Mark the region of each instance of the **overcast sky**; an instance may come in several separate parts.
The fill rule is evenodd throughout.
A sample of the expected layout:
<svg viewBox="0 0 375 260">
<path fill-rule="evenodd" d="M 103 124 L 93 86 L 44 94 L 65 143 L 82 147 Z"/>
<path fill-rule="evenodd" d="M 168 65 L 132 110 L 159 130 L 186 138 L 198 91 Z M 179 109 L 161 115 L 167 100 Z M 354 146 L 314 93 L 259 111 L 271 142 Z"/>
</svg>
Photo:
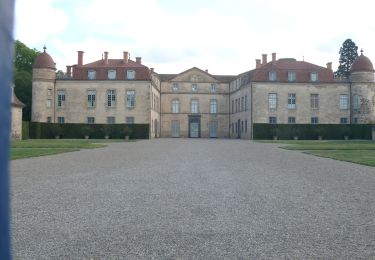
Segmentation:
<svg viewBox="0 0 375 260">
<path fill-rule="evenodd" d="M 272 52 L 277 52 L 277 58 L 290 57 L 324 66 L 332 60 L 334 69 L 338 67 L 339 49 L 345 39 L 351 38 L 359 48 L 363 48 L 366 56 L 375 61 L 375 31 L 374 2 L 370 0 L 315 0 L 311 1 L 295 0 L 192 0 L 185 1 L 169 0 L 16 0 L 16 14 L 15 37 L 30 47 L 42 51 L 45 43 L 48 52 L 57 64 L 58 69 L 66 70 L 66 65 L 77 64 L 77 50 L 84 50 L 84 64 L 100 59 L 104 51 L 109 51 L 109 58 L 122 58 L 122 51 L 129 51 L 132 59 L 141 55 L 143 64 L 149 67 L 154 67 L 157 73 L 178 73 L 195 66 L 214 74 L 239 74 L 255 67 L 255 59 L 260 58 L 262 53 L 268 54 L 269 60 Z"/>
</svg>

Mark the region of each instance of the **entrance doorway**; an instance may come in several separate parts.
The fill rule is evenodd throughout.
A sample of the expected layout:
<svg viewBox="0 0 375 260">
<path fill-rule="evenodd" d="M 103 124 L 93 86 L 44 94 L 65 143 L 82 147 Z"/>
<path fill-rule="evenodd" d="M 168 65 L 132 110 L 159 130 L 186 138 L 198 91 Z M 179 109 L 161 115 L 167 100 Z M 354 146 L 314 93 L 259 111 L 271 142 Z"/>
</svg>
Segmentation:
<svg viewBox="0 0 375 260">
<path fill-rule="evenodd" d="M 216 138 L 217 136 L 217 121 L 210 121 L 209 128 L 209 134 L 210 138 Z"/>
<path fill-rule="evenodd" d="M 200 123 L 200 117 L 196 116 L 190 116 L 189 119 L 189 137 L 192 138 L 199 138 L 200 136 L 200 132 L 201 128 Z"/>
<path fill-rule="evenodd" d="M 171 130 L 171 136 L 174 137 L 180 137 L 180 122 L 178 120 L 174 120 L 172 121 Z"/>
</svg>

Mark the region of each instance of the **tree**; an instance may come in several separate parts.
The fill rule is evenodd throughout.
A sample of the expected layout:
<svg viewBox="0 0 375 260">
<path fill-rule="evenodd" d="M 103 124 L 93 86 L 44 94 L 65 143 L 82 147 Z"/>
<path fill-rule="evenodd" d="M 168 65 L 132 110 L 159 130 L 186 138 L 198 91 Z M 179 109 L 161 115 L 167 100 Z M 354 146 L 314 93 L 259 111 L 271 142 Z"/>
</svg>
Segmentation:
<svg viewBox="0 0 375 260">
<path fill-rule="evenodd" d="M 35 49 L 30 49 L 23 43 L 16 39 L 15 44 L 14 69 L 14 75 L 15 93 L 18 98 L 26 105 L 23 111 L 23 120 L 28 121 L 32 120 L 31 119 L 32 91 L 32 67 L 34 60 L 40 53 Z"/>
<path fill-rule="evenodd" d="M 336 77 L 348 77 L 350 73 L 350 69 L 352 64 L 354 61 L 358 56 L 358 48 L 354 42 L 350 39 L 346 39 L 348 40 L 345 40 L 339 52 L 340 56 L 338 70 L 334 73 Z"/>
</svg>

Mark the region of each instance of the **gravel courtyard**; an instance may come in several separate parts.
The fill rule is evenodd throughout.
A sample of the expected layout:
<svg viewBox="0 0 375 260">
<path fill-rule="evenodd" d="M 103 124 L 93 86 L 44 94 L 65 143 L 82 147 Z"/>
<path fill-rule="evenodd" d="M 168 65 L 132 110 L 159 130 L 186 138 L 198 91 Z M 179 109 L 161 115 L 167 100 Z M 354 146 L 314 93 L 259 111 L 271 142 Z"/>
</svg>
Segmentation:
<svg viewBox="0 0 375 260">
<path fill-rule="evenodd" d="M 58 155 L 12 161 L 12 238 L 14 259 L 225 259 L 323 259 L 375 258 L 375 168 L 311 156 L 299 152 L 280 149 L 275 145 L 239 140 L 181 139 L 158 139 L 126 143 L 114 143 L 105 148 L 75 152 Z"/>
</svg>

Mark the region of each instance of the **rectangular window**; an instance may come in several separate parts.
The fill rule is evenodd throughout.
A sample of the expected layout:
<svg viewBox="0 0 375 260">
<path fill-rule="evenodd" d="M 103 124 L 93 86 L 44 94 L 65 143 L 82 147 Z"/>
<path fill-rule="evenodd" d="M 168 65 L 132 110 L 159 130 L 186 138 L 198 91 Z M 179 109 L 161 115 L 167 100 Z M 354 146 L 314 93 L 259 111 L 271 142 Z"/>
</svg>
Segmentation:
<svg viewBox="0 0 375 260">
<path fill-rule="evenodd" d="M 277 117 L 269 117 L 269 124 L 277 124 Z"/>
<path fill-rule="evenodd" d="M 247 133 L 247 120 L 245 120 L 245 133 Z"/>
<path fill-rule="evenodd" d="M 116 79 L 116 70 L 108 70 L 108 79 L 112 80 Z"/>
<path fill-rule="evenodd" d="M 57 107 L 63 107 L 65 103 L 65 91 L 63 90 L 58 90 L 57 93 Z"/>
<path fill-rule="evenodd" d="M 50 96 L 52 96 L 52 89 L 48 89 L 47 91 L 47 95 Z"/>
<path fill-rule="evenodd" d="M 241 121 L 241 132 L 244 132 L 244 121 Z"/>
<path fill-rule="evenodd" d="M 310 97 L 311 109 L 319 109 L 319 94 L 310 94 Z"/>
<path fill-rule="evenodd" d="M 343 117 L 341 118 L 340 119 L 340 124 L 347 124 L 348 122 L 348 118 L 344 117 Z"/>
<path fill-rule="evenodd" d="M 346 94 L 341 94 L 340 97 L 339 101 L 339 105 L 341 110 L 344 110 L 348 109 L 348 95 Z"/>
<path fill-rule="evenodd" d="M 131 79 L 129 80 L 135 79 L 135 71 L 133 70 L 127 70 L 127 79 Z"/>
<path fill-rule="evenodd" d="M 353 122 L 354 124 L 358 124 L 358 118 L 356 116 L 354 119 L 353 117 Z"/>
<path fill-rule="evenodd" d="M 116 91 L 114 90 L 107 90 L 107 107 L 115 107 L 116 105 Z"/>
<path fill-rule="evenodd" d="M 52 106 L 52 99 L 48 99 L 47 102 L 47 108 L 51 108 Z"/>
<path fill-rule="evenodd" d="M 276 81 L 276 71 L 269 71 L 269 80 L 272 81 Z"/>
<path fill-rule="evenodd" d="M 238 101 L 236 98 L 235 103 L 235 112 L 238 112 Z"/>
<path fill-rule="evenodd" d="M 234 123 L 231 124 L 231 130 L 233 134 L 234 132 Z"/>
<path fill-rule="evenodd" d="M 107 124 L 115 124 L 115 117 L 109 116 L 111 117 L 107 117 Z"/>
<path fill-rule="evenodd" d="M 310 79 L 313 83 L 314 82 L 318 81 L 318 73 L 316 72 L 311 72 L 310 75 Z"/>
<path fill-rule="evenodd" d="M 211 90 L 210 88 L 211 93 L 215 93 L 216 91 L 216 84 L 214 83 L 211 84 Z"/>
<path fill-rule="evenodd" d="M 51 117 L 47 117 L 47 123 L 51 123 L 52 122 L 52 118 Z"/>
<path fill-rule="evenodd" d="M 294 117 L 288 117 L 288 124 L 295 124 L 296 122 L 296 118 Z"/>
<path fill-rule="evenodd" d="M 94 124 L 95 122 L 95 117 L 87 117 L 87 124 Z"/>
<path fill-rule="evenodd" d="M 198 91 L 198 87 L 197 84 L 193 83 L 195 84 L 192 84 L 192 88 L 191 86 L 192 92 L 197 92 Z"/>
<path fill-rule="evenodd" d="M 355 110 L 359 110 L 360 108 L 360 96 L 355 94 L 354 96 L 353 94 L 353 109 Z"/>
<path fill-rule="evenodd" d="M 126 91 L 127 95 L 127 107 L 132 108 L 134 108 L 136 104 L 135 99 L 135 91 L 133 90 L 128 90 Z"/>
<path fill-rule="evenodd" d="M 319 118 L 317 117 L 311 117 L 311 124 L 318 124 L 319 122 Z"/>
<path fill-rule="evenodd" d="M 173 83 L 172 87 L 172 91 L 175 92 L 176 92 L 180 89 L 179 88 L 177 83 Z"/>
<path fill-rule="evenodd" d="M 198 113 L 199 109 L 199 105 L 198 100 L 191 100 L 191 113 Z"/>
<path fill-rule="evenodd" d="M 126 124 L 134 124 L 135 120 L 134 117 L 126 117 Z"/>
<path fill-rule="evenodd" d="M 63 117 L 59 117 L 57 118 L 58 120 L 57 119 L 58 123 L 62 124 L 65 123 L 65 118 Z"/>
<path fill-rule="evenodd" d="M 289 71 L 288 74 L 288 81 L 292 82 L 296 81 L 296 72 L 292 71 Z"/>
<path fill-rule="evenodd" d="M 96 71 L 94 70 L 89 70 L 88 73 L 88 79 L 91 80 L 95 80 L 96 78 Z"/>
<path fill-rule="evenodd" d="M 210 101 L 210 113 L 215 114 L 217 113 L 217 100 L 215 99 L 211 100 Z"/>
<path fill-rule="evenodd" d="M 296 109 L 296 94 L 294 93 L 289 93 L 288 96 L 288 109 Z"/>
<path fill-rule="evenodd" d="M 88 89 L 87 94 L 88 107 L 95 107 L 96 105 L 96 90 L 89 90 Z"/>
<path fill-rule="evenodd" d="M 179 100 L 172 100 L 172 113 L 179 113 L 180 111 L 180 104 Z"/>
<path fill-rule="evenodd" d="M 232 100 L 232 113 L 234 113 L 234 100 Z"/>
<path fill-rule="evenodd" d="M 245 109 L 247 112 L 248 109 L 248 105 L 247 94 L 245 97 Z"/>
<path fill-rule="evenodd" d="M 244 97 L 241 97 L 241 111 L 244 111 Z"/>
<path fill-rule="evenodd" d="M 277 107 L 277 94 L 275 93 L 269 93 L 268 96 L 268 101 L 269 109 L 275 110 Z"/>
</svg>

